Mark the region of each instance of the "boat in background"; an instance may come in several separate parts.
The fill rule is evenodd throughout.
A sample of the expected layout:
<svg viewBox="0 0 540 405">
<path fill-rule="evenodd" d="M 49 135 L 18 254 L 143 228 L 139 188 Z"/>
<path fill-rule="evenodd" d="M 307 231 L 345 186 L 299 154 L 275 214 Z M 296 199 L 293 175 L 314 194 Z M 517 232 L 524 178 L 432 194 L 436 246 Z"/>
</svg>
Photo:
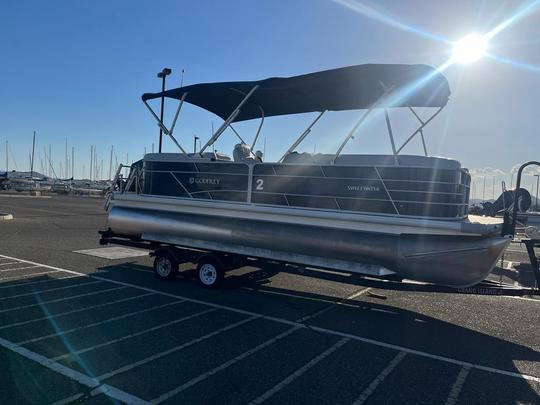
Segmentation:
<svg viewBox="0 0 540 405">
<path fill-rule="evenodd" d="M 458 287 L 472 286 L 486 278 L 511 239 L 501 235 L 503 220 L 496 218 L 468 215 L 470 176 L 457 160 L 429 156 L 423 130 L 442 110 L 448 102 L 450 91 L 446 78 L 435 69 L 424 65 L 380 65 L 372 64 L 347 67 L 287 78 L 273 78 L 249 82 L 201 83 L 153 94 L 144 94 L 142 98 L 163 131 L 180 148 L 180 153 L 148 154 L 132 165 L 126 179 L 120 177 L 121 165 L 105 203 L 109 227 L 106 236 L 180 247 L 269 259 L 348 272 L 382 276 L 395 274 L 401 277 Z M 265 117 L 317 112 L 313 120 L 277 162 L 265 162 L 262 153 L 255 149 Z M 298 153 L 296 149 L 326 112 L 363 109 L 361 116 L 344 138 L 336 152 L 331 154 Z M 179 113 L 185 101 L 222 117 L 223 123 L 198 152 L 188 153 L 173 135 Z M 387 155 L 342 154 L 343 150 L 369 116 L 378 111 L 384 112 L 392 153 Z M 393 135 L 389 109 L 406 108 L 420 125 L 399 147 Z M 176 98 L 179 102 L 171 127 L 167 128 L 150 106 L 148 101 L 163 97 Z M 207 150 L 228 129 L 240 139 L 231 156 Z M 249 146 L 231 124 L 252 119 L 262 120 Z M 402 149 L 414 139 L 421 140 L 424 156 L 402 155 Z M 429 117 L 422 117 L 419 109 L 436 109 Z"/>
</svg>

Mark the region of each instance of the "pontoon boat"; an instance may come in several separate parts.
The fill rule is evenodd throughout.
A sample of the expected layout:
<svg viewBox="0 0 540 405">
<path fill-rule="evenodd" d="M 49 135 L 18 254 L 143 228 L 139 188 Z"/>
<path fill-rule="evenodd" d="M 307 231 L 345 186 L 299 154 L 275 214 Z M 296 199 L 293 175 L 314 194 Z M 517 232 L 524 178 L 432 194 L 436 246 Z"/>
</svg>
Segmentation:
<svg viewBox="0 0 540 405">
<path fill-rule="evenodd" d="M 451 96 L 447 80 L 439 71 L 424 65 L 369 65 L 353 66 L 286 78 L 273 78 L 257 81 L 194 84 L 153 94 L 143 94 L 142 99 L 162 129 L 179 148 L 179 153 L 148 154 L 131 166 L 129 177 L 107 197 L 109 236 L 114 235 L 128 239 L 274 260 L 342 271 L 382 276 L 395 273 L 401 277 L 459 287 L 469 286 L 484 280 L 511 239 L 501 236 L 502 219 L 467 215 L 471 175 L 455 160 L 429 156 L 424 137 L 424 129 L 444 108 Z M 317 112 L 314 120 L 277 162 L 267 162 L 255 149 L 265 117 Z M 363 110 L 359 119 L 346 135 L 335 153 L 327 154 L 298 153 L 297 148 L 327 111 Z M 199 151 L 189 154 L 172 134 L 183 103 L 189 103 L 207 110 L 222 118 L 223 123 Z M 392 153 L 385 155 L 342 154 L 343 149 L 366 120 L 377 112 L 384 112 Z M 231 156 L 209 150 L 219 137 L 234 123 L 254 119 L 262 120 L 250 145 L 243 141 L 236 145 Z M 412 113 L 420 125 L 401 146 L 396 143 L 390 122 L 389 109 L 403 108 Z M 148 102 L 163 96 L 178 100 L 179 104 L 170 129 L 161 121 Z M 421 141 L 424 156 L 402 155 L 402 149 L 414 139 Z M 418 109 L 435 108 L 430 117 L 422 117 Z"/>
</svg>

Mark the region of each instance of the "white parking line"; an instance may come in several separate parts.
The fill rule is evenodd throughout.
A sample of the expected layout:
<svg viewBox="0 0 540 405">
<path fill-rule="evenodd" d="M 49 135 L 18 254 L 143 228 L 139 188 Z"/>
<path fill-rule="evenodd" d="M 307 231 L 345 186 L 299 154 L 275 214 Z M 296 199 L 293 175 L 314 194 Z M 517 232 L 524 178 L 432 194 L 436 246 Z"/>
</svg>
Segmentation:
<svg viewBox="0 0 540 405">
<path fill-rule="evenodd" d="M 253 316 L 234 323 L 192 340 L 183 344 L 153 355 L 144 359 L 117 369 L 99 376 L 97 378 L 100 382 L 115 375 L 126 372 L 132 369 L 151 362 L 188 347 L 205 340 L 224 332 L 227 331 L 258 318 L 259 317 Z"/>
<path fill-rule="evenodd" d="M 90 388 L 102 388 L 105 392 L 107 396 L 114 398 L 125 403 L 134 404 L 149 404 L 149 403 L 137 397 L 114 387 L 106 385 L 102 385 L 95 379 L 55 362 L 53 362 L 47 358 L 17 345 L 5 339 L 0 338 L 0 346 L 20 355 L 66 377 Z"/>
<path fill-rule="evenodd" d="M 150 312 L 155 310 L 174 305 L 185 301 L 174 301 L 168 303 L 156 306 L 151 307 L 118 316 L 113 317 L 100 321 L 67 330 L 59 332 L 41 336 L 26 340 L 17 342 L 18 345 L 23 345 L 43 340 L 48 338 L 61 336 L 89 328 L 99 326 L 116 321 L 144 313 Z"/>
<path fill-rule="evenodd" d="M 313 297 L 308 297 L 297 294 L 266 290 L 261 288 L 241 287 L 241 289 L 254 292 L 274 295 L 285 296 L 293 298 L 301 298 L 302 300 L 306 300 L 331 304 L 336 304 L 339 300 L 338 301 L 330 299 L 319 298 Z M 343 304 L 351 307 L 358 307 L 357 305 L 349 304 Z"/>
<path fill-rule="evenodd" d="M 99 280 L 95 281 L 88 282 L 75 284 L 67 286 L 59 287 L 48 289 L 26 293 L 5 297 L 0 298 L 0 301 L 5 300 L 27 296 L 36 295 L 48 292 L 55 291 L 72 288 L 81 286 L 97 284 L 98 283 L 103 283 L 103 281 Z"/>
<path fill-rule="evenodd" d="M 156 295 L 153 293 L 148 293 L 140 295 L 107 302 L 77 309 L 41 317 L 28 320 L 0 326 L 0 330 L 13 327 L 24 325 L 44 320 L 47 320 L 80 312 L 84 312 L 89 310 L 107 306 L 132 300 L 138 299 L 152 295 Z"/>
<path fill-rule="evenodd" d="M 22 262 L 14 261 L 12 262 L 1 262 L 0 265 L 1 266 L 9 265 L 14 264 L 18 264 Z"/>
<path fill-rule="evenodd" d="M 152 404 L 156 405 L 176 395 L 192 386 L 197 384 L 211 376 L 229 367 L 247 357 L 285 337 L 300 329 L 300 327 L 293 327 L 278 335 L 247 351 L 224 363 L 219 366 L 196 377 L 174 389 L 150 401 Z"/>
<path fill-rule="evenodd" d="M 127 335 L 114 339 L 92 346 L 75 351 L 72 351 L 63 355 L 52 358 L 53 361 L 57 361 L 63 359 L 68 358 L 74 355 L 78 355 L 93 350 L 110 345 L 129 339 L 148 333 L 182 322 L 213 312 L 219 310 L 215 308 L 204 310 L 166 323 L 155 326 L 151 328 L 140 331 Z"/>
<path fill-rule="evenodd" d="M 13 268 L 3 269 L 0 270 L 0 273 L 2 273 L 19 270 L 29 269 L 33 268 L 42 267 L 38 265 L 33 265 L 35 266 L 29 266 L 17 268 Z"/>
<path fill-rule="evenodd" d="M 310 325 L 309 326 L 310 329 L 318 332 L 332 334 L 338 336 L 347 337 L 351 339 L 379 346 L 404 352 L 410 354 L 418 355 L 418 356 L 437 360 L 462 366 L 466 366 L 491 373 L 524 379 L 529 381 L 540 382 L 540 377 L 536 377 L 531 375 L 509 371 L 467 362 L 443 356 L 433 354 L 393 344 L 391 344 L 347 333 Z"/>
<path fill-rule="evenodd" d="M 33 277 L 35 276 L 46 275 L 54 273 L 62 272 L 66 272 L 67 271 L 63 270 L 57 269 L 59 270 L 52 271 L 48 271 L 37 273 L 28 274 L 20 276 L 20 275 L 12 277 L 10 277 L 0 278 L 0 284 L 3 282 L 13 280 L 21 280 Z M 7 287 L 11 287 L 14 285 L 9 285 L 11 286 L 5 286 Z M 20 285 L 24 285 L 22 282 Z M 38 267 L 42 267 L 44 266 L 40 266 Z M 51 280 L 46 280 L 49 281 Z"/>
<path fill-rule="evenodd" d="M 517 296 L 507 296 L 507 298 L 517 299 L 520 300 L 524 300 L 526 301 L 540 303 L 540 299 L 532 298 Z"/>
<path fill-rule="evenodd" d="M 360 405 L 364 403 L 369 397 L 377 388 L 380 384 L 394 369 L 404 358 L 407 354 L 404 352 L 399 352 L 389 363 L 377 376 L 353 403 L 353 405 Z"/>
<path fill-rule="evenodd" d="M 44 304 L 56 303 L 82 297 L 94 295 L 106 292 L 129 288 L 126 286 L 122 286 L 120 287 L 116 287 L 112 288 L 88 293 L 80 294 L 63 298 L 56 299 L 47 301 L 43 301 L 35 304 L 31 304 L 0 310 L 0 313 L 3 313 L 23 309 L 39 306 L 41 306 Z"/>
<path fill-rule="evenodd" d="M 310 361 L 287 377 L 279 383 L 269 390 L 264 393 L 260 396 L 250 402 L 250 405 L 261 404 L 302 375 L 307 371 L 325 358 L 330 355 L 350 340 L 344 337 L 331 347 L 315 357 Z"/>
<path fill-rule="evenodd" d="M 14 284 L 12 284 L 4 286 L 0 286 L 0 289 L 13 288 L 14 288 L 31 285 L 39 284 L 43 283 L 69 279 L 76 278 L 85 278 L 78 275 L 73 275 L 71 276 L 58 278 L 54 278 L 43 280 L 32 282 L 26 282 Z"/>
<path fill-rule="evenodd" d="M 312 325 L 307 326 L 301 323 L 282 318 L 262 314 L 233 307 L 222 305 L 165 292 L 151 288 L 145 287 L 130 283 L 108 279 L 104 277 L 74 271 L 21 259 L 16 258 L 0 254 L 0 258 L 19 260 L 29 264 L 35 264 L 54 271 L 60 271 L 105 281 L 115 284 L 133 288 L 143 291 L 155 293 L 161 295 L 179 299 L 183 299 L 187 301 L 225 310 L 248 316 L 264 319 L 292 326 L 308 327 L 312 330 L 331 335 L 348 338 L 357 341 L 416 355 L 422 357 L 429 358 L 456 365 L 469 367 L 496 374 L 523 379 L 529 381 L 540 382 L 540 378 L 526 374 L 498 369 L 451 358 L 417 350 L 356 335 L 325 328 Z"/>
<path fill-rule="evenodd" d="M 358 297 L 366 293 L 373 288 L 369 287 L 367 288 L 363 288 L 338 301 L 333 302 L 332 304 L 312 314 L 303 317 L 297 320 L 299 322 L 304 322 L 310 319 L 314 318 L 335 308 L 336 305 L 343 306 L 350 306 L 359 307 L 356 305 L 352 305 L 347 302 L 348 301 Z"/>
<path fill-rule="evenodd" d="M 470 372 L 471 368 L 469 367 L 463 366 L 460 371 L 452 387 L 448 397 L 444 405 L 455 405 L 457 402 L 463 386 L 466 380 L 466 379 Z"/>
</svg>

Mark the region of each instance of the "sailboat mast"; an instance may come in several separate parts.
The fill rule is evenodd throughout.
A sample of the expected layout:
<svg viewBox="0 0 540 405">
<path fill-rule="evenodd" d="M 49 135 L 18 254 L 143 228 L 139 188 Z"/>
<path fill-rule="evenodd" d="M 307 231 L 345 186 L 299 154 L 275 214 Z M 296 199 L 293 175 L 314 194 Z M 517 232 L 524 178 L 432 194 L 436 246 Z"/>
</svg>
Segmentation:
<svg viewBox="0 0 540 405">
<path fill-rule="evenodd" d="M 68 153 L 67 136 L 65 139 L 65 163 L 64 178 L 67 178 L 68 176 L 68 166 L 69 168 L 68 161 Z"/>
<path fill-rule="evenodd" d="M 72 146 L 71 163 L 71 178 L 72 178 L 76 177 L 74 175 L 74 147 Z"/>
<path fill-rule="evenodd" d="M 91 145 L 91 150 L 90 163 L 89 178 L 90 182 L 92 179 L 92 175 L 93 159 L 93 145 Z"/>
<path fill-rule="evenodd" d="M 110 156 L 109 173 L 109 180 L 111 180 L 112 171 L 112 167 L 113 151 L 113 147 L 114 147 L 112 144 L 111 149 Z"/>
<path fill-rule="evenodd" d="M 34 129 L 33 136 L 32 150 L 31 161 L 31 177 L 33 177 L 34 158 L 35 150 L 35 144 L 36 132 Z"/>
<path fill-rule="evenodd" d="M 94 145 L 94 180 L 98 180 L 98 164 L 97 151 L 97 147 L 98 146 Z"/>
</svg>

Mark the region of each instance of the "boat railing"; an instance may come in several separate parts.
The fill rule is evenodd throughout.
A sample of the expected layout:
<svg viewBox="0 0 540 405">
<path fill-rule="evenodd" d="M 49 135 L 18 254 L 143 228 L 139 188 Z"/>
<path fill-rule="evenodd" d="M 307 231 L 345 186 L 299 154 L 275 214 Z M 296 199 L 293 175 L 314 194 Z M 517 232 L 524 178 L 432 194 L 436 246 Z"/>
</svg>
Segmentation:
<svg viewBox="0 0 540 405">
<path fill-rule="evenodd" d="M 145 175 L 151 178 L 153 174 L 168 174 L 178 188 L 178 195 L 193 199 L 208 199 L 201 196 L 207 194 L 210 199 L 219 198 L 231 193 L 240 193 L 246 195 L 241 199 L 247 203 L 264 204 L 255 202 L 257 195 L 282 195 L 288 206 L 292 206 L 287 197 L 325 199 L 333 199 L 337 210 L 348 210 L 341 205 L 347 201 L 354 200 L 370 202 L 382 202 L 391 203 L 393 215 L 406 216 L 412 215 L 404 212 L 408 208 L 402 208 L 403 204 L 415 206 L 425 205 L 454 207 L 457 217 L 467 217 L 468 197 L 470 186 L 467 181 L 442 181 L 450 179 L 409 179 L 385 178 L 379 166 L 369 166 L 375 169 L 376 177 L 371 178 L 349 177 L 330 177 L 321 169 L 322 177 L 306 175 L 279 175 L 275 173 L 254 173 L 255 166 L 244 173 L 232 173 L 222 172 L 217 168 L 211 171 L 165 170 L 145 170 Z M 379 184 L 384 195 L 372 196 L 363 194 L 355 195 L 328 193 L 305 193 L 288 188 L 281 190 L 273 188 L 267 189 L 266 181 L 276 177 L 292 180 L 313 179 L 320 178 L 328 181 L 337 180 L 344 180 L 364 182 L 370 183 L 374 181 Z M 132 170 L 131 176 L 125 189 L 127 191 L 146 194 L 159 194 L 159 190 L 143 190 L 139 182 L 142 175 L 137 171 Z M 216 187 L 204 187 L 200 189 L 194 190 L 188 185 L 193 183 L 193 177 L 208 176 L 221 178 L 220 182 L 209 184 L 221 184 Z M 420 189 L 411 188 L 410 183 L 417 183 Z M 235 177 L 239 181 L 232 181 Z"/>
<path fill-rule="evenodd" d="M 141 182 L 142 178 L 142 170 L 140 167 L 133 165 L 131 168 L 129 175 L 125 183 L 124 188 L 122 192 L 129 191 L 135 192 L 136 194 L 140 194 L 142 190 L 142 186 Z"/>
<path fill-rule="evenodd" d="M 113 193 L 116 192 L 123 193 L 132 189 L 138 194 L 142 191 L 141 183 L 142 177 L 142 171 L 138 166 L 119 164 L 114 177 L 108 190 L 107 190 L 104 204 L 104 208 L 108 211 Z M 127 176 L 124 176 L 125 169 L 129 169 Z"/>
</svg>

